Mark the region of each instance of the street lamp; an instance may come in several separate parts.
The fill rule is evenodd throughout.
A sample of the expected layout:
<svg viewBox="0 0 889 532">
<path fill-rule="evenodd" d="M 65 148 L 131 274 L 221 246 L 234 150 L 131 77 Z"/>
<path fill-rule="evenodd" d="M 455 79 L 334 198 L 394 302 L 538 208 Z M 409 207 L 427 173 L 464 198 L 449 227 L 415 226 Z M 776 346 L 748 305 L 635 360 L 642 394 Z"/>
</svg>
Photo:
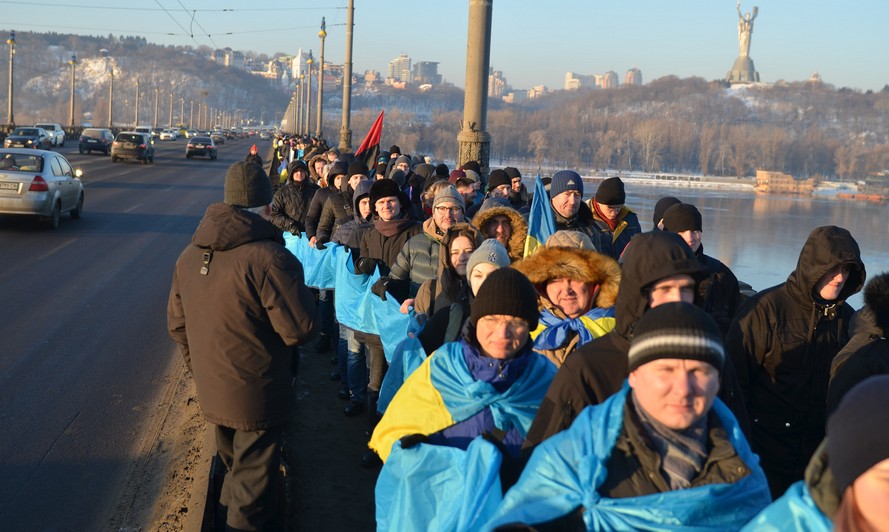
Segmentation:
<svg viewBox="0 0 889 532">
<path fill-rule="evenodd" d="M 154 113 L 153 128 L 158 128 L 158 111 L 159 91 L 159 87 L 155 87 L 155 94 Z"/>
<path fill-rule="evenodd" d="M 110 78 L 109 87 L 108 121 L 108 127 L 109 129 L 113 128 L 113 92 L 114 80 L 113 65 L 109 69 L 109 74 Z"/>
<path fill-rule="evenodd" d="M 139 124 L 139 113 L 140 91 L 140 81 L 138 78 L 136 81 L 136 87 L 135 110 L 135 119 L 133 128 L 135 129 Z"/>
<path fill-rule="evenodd" d="M 306 99 L 305 126 L 304 131 L 307 136 L 311 131 L 311 90 L 312 68 L 313 61 L 312 51 L 310 50 L 307 62 L 306 89 Z"/>
<path fill-rule="evenodd" d="M 305 105 L 304 104 L 305 72 L 299 75 L 300 81 L 297 85 L 298 101 L 298 111 L 297 122 L 295 125 L 295 134 L 299 135 L 303 132 L 301 130 Z"/>
<path fill-rule="evenodd" d="M 69 126 L 70 130 L 70 133 L 73 133 L 74 127 L 74 110 L 75 108 L 74 103 L 75 87 L 76 57 L 73 51 L 69 63 L 71 66 L 71 85 L 70 108 L 70 122 Z"/>
<path fill-rule="evenodd" d="M 318 87 L 317 106 L 316 129 L 316 137 L 321 138 L 322 134 L 322 122 L 323 90 L 324 57 L 326 30 L 326 25 L 325 18 L 322 17 L 321 29 L 318 34 L 321 41 L 321 45 L 318 72 Z"/>
<path fill-rule="evenodd" d="M 10 32 L 10 36 L 6 42 L 9 46 L 9 75 L 8 98 L 8 104 L 7 123 L 9 127 L 14 127 L 13 98 L 14 59 L 15 53 L 15 47 L 16 43 L 14 30 Z"/>
</svg>

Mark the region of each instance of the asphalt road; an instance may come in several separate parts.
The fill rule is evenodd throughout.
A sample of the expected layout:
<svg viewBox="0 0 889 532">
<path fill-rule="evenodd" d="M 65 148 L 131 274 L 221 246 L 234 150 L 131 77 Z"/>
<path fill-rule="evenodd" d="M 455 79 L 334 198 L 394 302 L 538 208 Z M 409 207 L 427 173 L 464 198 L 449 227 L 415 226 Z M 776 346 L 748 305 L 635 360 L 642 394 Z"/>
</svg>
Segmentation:
<svg viewBox="0 0 889 532">
<path fill-rule="evenodd" d="M 230 141 L 220 147 L 219 160 L 184 159 L 185 140 L 157 142 L 155 165 L 110 162 L 110 156 L 78 154 L 76 141 L 57 149 L 84 172 L 85 200 L 83 218 L 75 221 L 65 216 L 55 232 L 27 219 L 0 217 L 0 420 L 0 521 L 4 530 L 117 530 L 115 513 L 152 424 L 149 419 L 172 369 L 176 354 L 166 331 L 165 311 L 173 264 L 188 241 L 208 204 L 222 199 L 224 173 L 229 164 L 246 156 L 251 140 Z M 268 151 L 267 141 L 260 152 Z"/>
</svg>

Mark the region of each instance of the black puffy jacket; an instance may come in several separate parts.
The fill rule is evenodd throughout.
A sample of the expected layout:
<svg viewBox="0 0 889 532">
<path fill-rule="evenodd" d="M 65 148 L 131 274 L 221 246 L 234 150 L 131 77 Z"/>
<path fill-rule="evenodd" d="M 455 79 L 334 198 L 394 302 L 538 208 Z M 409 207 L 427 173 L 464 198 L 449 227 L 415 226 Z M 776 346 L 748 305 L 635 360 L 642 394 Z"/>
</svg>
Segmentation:
<svg viewBox="0 0 889 532">
<path fill-rule="evenodd" d="M 300 232 L 306 232 L 306 219 L 311 201 L 319 187 L 307 178 L 302 181 L 296 182 L 291 179 L 275 193 L 271 208 L 270 221 L 279 229 L 283 231 L 291 231 L 296 230 Z"/>
</svg>

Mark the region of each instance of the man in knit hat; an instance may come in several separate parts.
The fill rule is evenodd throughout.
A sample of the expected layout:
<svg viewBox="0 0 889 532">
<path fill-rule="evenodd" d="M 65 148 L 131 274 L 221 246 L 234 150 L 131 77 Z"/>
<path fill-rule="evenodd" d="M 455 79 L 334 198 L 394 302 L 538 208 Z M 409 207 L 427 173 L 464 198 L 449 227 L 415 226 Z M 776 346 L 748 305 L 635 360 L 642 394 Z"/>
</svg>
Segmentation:
<svg viewBox="0 0 889 532">
<path fill-rule="evenodd" d="M 519 170 L 514 167 L 505 167 L 504 172 L 510 177 L 511 185 L 508 198 L 512 207 L 523 212 L 530 208 L 532 195 L 522 181 L 522 176 Z"/>
<path fill-rule="evenodd" d="M 625 205 L 626 199 L 624 184 L 618 176 L 603 180 L 600 184 L 594 197 L 589 200 L 588 206 L 593 213 L 594 224 L 599 234 L 600 252 L 610 255 L 615 259 L 619 259 L 624 249 L 634 235 L 641 233 L 641 227 L 637 215 Z"/>
<path fill-rule="evenodd" d="M 227 171 L 224 186 L 224 202 L 210 205 L 188 245 L 176 262 L 167 310 L 168 328 L 195 380 L 199 404 L 206 420 L 214 425 L 218 455 L 227 470 L 219 502 L 227 508 L 226 526 L 238 530 L 271 530 L 283 528 L 279 470 L 283 430 L 292 415 L 296 347 L 310 338 L 315 319 L 313 293 L 305 286 L 302 265 L 285 247 L 280 231 L 269 222 L 272 185 L 262 168 L 254 163 L 236 162 Z"/>
<path fill-rule="evenodd" d="M 588 236 L 597 250 L 600 250 L 599 233 L 594 224 L 593 215 L 589 208 L 582 200 L 584 189 L 583 181 L 580 175 L 572 170 L 561 170 L 554 174 L 550 183 L 550 201 L 557 230 L 565 230 L 580 231 Z"/>
<path fill-rule="evenodd" d="M 667 209 L 662 218 L 662 230 L 677 233 L 687 243 L 708 276 L 698 284 L 695 303 L 709 313 L 717 323 L 724 336 L 727 334 L 729 326 L 741 305 L 742 301 L 738 280 L 730 269 L 719 260 L 705 254 L 701 240 L 702 232 L 702 215 L 695 206 L 687 203 L 678 203 Z"/>
<path fill-rule="evenodd" d="M 765 476 L 730 410 L 717 399 L 721 369 L 727 364 L 720 331 L 706 313 L 689 303 L 677 302 L 657 306 L 639 320 L 628 354 L 629 383 L 604 403 L 584 410 L 571 428 L 539 445 L 534 451 L 518 483 L 506 494 L 492 527 L 508 523 L 545 524 L 554 529 L 584 529 L 592 521 L 604 529 L 657 529 L 679 526 L 737 530 L 771 501 Z"/>
<path fill-rule="evenodd" d="M 439 254 L 442 240 L 448 229 L 456 223 L 465 221 L 464 212 L 464 205 L 462 197 L 452 185 L 447 185 L 435 194 L 432 204 L 432 216 L 423 223 L 423 232 L 411 238 L 402 249 L 391 268 L 390 278 L 410 282 L 409 297 L 414 297 L 423 282 L 436 276 L 438 268 Z"/>
<path fill-rule="evenodd" d="M 663 218 L 666 211 L 674 205 L 682 203 L 682 201 L 675 197 L 671 196 L 661 197 L 656 203 L 653 212 L 653 230 L 663 230 Z"/>
</svg>

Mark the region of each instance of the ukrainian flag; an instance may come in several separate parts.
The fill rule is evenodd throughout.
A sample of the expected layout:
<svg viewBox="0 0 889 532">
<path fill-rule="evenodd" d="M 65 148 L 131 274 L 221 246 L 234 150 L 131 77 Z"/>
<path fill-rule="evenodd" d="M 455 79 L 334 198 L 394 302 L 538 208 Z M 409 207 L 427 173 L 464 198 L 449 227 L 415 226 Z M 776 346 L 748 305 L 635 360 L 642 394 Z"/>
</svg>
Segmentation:
<svg viewBox="0 0 889 532">
<path fill-rule="evenodd" d="M 539 174 L 535 178 L 535 184 L 531 207 L 529 215 L 528 228 L 523 256 L 528 256 L 533 253 L 539 247 L 545 245 L 546 240 L 556 231 L 554 219 L 548 193 Z"/>
</svg>

